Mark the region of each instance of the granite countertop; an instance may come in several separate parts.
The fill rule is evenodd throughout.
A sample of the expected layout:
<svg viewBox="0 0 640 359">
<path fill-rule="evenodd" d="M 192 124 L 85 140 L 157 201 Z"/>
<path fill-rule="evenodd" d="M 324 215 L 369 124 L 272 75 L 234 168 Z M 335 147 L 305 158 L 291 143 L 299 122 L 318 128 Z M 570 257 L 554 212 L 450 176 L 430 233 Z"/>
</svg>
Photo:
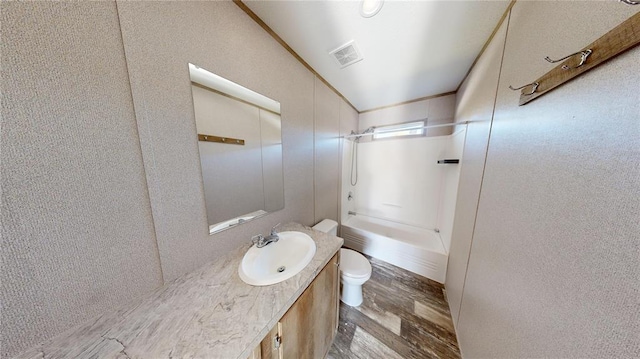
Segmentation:
<svg viewBox="0 0 640 359">
<path fill-rule="evenodd" d="M 341 246 L 344 242 L 341 238 L 319 232 L 295 223 L 282 226 L 282 231 L 290 230 L 303 232 L 310 235 L 316 243 L 317 251 L 310 264 L 294 277 L 274 285 L 259 287 L 247 285 L 238 277 L 238 266 L 249 245 L 244 245 L 225 256 L 177 279 L 160 288 L 134 305 L 104 314 L 85 324 L 74 328 L 22 354 L 18 358 L 65 358 L 88 357 L 111 358 L 246 358 L 297 299 Z"/>
</svg>

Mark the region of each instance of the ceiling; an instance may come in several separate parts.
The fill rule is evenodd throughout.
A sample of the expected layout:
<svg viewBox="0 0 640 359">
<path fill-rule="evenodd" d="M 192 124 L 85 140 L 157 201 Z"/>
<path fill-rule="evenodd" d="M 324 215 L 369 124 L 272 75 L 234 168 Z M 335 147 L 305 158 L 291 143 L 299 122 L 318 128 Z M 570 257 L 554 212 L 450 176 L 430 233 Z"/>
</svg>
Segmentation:
<svg viewBox="0 0 640 359">
<path fill-rule="evenodd" d="M 510 0 L 492 1 L 394 1 L 386 0 L 379 13 L 371 18 L 364 18 L 359 14 L 360 1 L 245 1 L 245 4 L 258 16 L 321 76 L 361 111 L 429 96 L 455 91 L 461 82 L 509 4 Z M 353 39 L 364 60 L 341 69 L 329 52 Z"/>
</svg>

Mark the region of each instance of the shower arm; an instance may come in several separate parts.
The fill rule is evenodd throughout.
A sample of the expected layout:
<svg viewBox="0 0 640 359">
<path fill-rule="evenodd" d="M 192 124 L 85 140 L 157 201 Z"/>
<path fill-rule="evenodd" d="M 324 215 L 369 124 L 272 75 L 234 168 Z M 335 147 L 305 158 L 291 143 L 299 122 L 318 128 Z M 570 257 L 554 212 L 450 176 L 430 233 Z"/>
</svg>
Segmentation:
<svg viewBox="0 0 640 359">
<path fill-rule="evenodd" d="M 350 134 L 351 135 L 346 136 L 342 136 L 342 137 L 347 138 L 356 138 L 356 141 L 360 139 L 362 136 L 372 134 L 375 132 L 375 128 L 376 127 L 372 126 L 368 128 L 361 133 L 356 133 L 353 129 Z"/>
</svg>

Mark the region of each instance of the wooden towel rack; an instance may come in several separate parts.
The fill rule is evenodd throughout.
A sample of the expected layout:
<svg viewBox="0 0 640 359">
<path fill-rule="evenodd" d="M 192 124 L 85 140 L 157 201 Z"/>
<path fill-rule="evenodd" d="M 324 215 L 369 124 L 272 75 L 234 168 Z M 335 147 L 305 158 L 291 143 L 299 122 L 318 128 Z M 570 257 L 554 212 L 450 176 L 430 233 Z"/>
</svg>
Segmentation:
<svg viewBox="0 0 640 359">
<path fill-rule="evenodd" d="M 236 145 L 240 145 L 244 146 L 245 144 L 245 140 L 241 139 L 237 139 L 228 137 L 224 137 L 216 136 L 212 135 L 198 134 L 198 141 L 213 142 L 228 144 Z"/>
<path fill-rule="evenodd" d="M 565 83 L 607 61 L 640 44 L 640 11 L 592 43 L 575 53 L 558 60 L 553 60 L 547 57 L 546 60 L 553 63 L 560 62 L 560 64 L 536 80 L 529 84 L 517 88 L 509 87 L 513 90 L 521 90 L 521 94 L 519 100 L 519 105 L 521 106 L 551 91 Z"/>
</svg>

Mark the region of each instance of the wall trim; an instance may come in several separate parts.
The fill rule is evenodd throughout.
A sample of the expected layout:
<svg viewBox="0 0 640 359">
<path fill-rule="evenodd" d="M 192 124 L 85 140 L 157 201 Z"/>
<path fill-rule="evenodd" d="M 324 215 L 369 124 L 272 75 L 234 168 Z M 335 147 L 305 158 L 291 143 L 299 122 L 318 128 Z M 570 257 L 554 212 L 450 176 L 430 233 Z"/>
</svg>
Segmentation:
<svg viewBox="0 0 640 359">
<path fill-rule="evenodd" d="M 422 97 L 398 103 L 383 106 L 362 111 L 359 112 L 359 114 L 376 111 L 379 110 L 388 108 L 407 104 L 436 98 L 441 97 L 452 95 L 456 95 L 457 89 L 456 91 L 452 91 L 444 93 Z"/>
<path fill-rule="evenodd" d="M 296 59 L 305 67 L 342 99 L 357 112 L 360 113 L 360 111 L 343 95 L 336 89 L 318 73 L 304 60 L 279 36 L 261 19 L 246 5 L 240 0 L 233 0 L 233 2 L 268 33 Z"/>
<path fill-rule="evenodd" d="M 460 83 L 454 91 L 428 96 L 418 98 L 388 105 L 378 107 L 360 111 L 343 95 L 317 72 L 303 59 L 276 33 L 256 14 L 241 0 L 233 0 L 234 3 L 269 34 L 286 50 L 306 68 L 342 99 L 359 114 L 370 112 L 415 102 L 456 94 L 473 69 L 477 62 L 484 52 L 511 10 L 517 0 L 512 0 L 502 15 L 496 26 L 476 57 Z"/>
<path fill-rule="evenodd" d="M 454 92 L 457 93 L 464 82 L 468 77 L 481 56 L 482 56 L 488 46 L 493 39 L 496 34 L 509 13 L 515 4 L 517 0 L 512 0 L 501 17 L 493 31 L 483 46 L 481 50 L 475 59 L 464 77 Z"/>
</svg>

